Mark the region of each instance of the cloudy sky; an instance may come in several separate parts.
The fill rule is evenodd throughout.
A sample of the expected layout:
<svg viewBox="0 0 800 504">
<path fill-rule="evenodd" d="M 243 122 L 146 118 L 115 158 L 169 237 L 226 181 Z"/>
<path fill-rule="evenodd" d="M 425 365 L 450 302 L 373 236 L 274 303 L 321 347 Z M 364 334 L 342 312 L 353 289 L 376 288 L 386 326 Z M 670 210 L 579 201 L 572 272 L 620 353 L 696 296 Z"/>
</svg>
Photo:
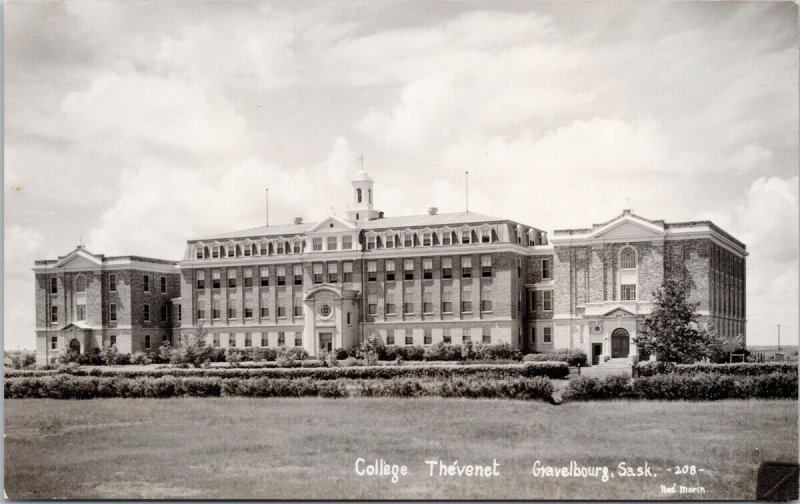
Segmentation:
<svg viewBox="0 0 800 504">
<path fill-rule="evenodd" d="M 775 342 L 775 324 L 782 323 L 784 340 L 798 341 L 798 98 L 797 7 L 791 3 L 525 2 L 482 1 L 108 2 L 5 3 L 5 348 L 34 347 L 33 260 L 68 253 L 82 238 L 91 252 L 180 258 L 188 238 L 264 224 L 264 187 L 270 187 L 270 222 L 280 223 L 302 215 L 308 222 L 329 215 L 331 205 L 341 214 L 349 199 L 349 182 L 361 153 L 376 184 L 376 204 L 389 215 L 423 213 L 430 205 L 446 212 L 464 209 L 463 171 L 470 170 L 470 210 L 511 218 L 545 229 L 586 226 L 618 215 L 630 196 L 636 214 L 671 221 L 710 219 L 748 244 L 748 340 L 752 345 Z"/>
</svg>

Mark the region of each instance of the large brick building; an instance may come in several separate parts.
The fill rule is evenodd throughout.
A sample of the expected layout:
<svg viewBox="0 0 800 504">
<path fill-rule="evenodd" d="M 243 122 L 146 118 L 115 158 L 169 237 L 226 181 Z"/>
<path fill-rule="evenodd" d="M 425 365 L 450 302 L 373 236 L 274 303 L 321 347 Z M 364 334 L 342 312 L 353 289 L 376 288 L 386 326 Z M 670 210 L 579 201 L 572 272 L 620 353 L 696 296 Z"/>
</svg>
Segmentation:
<svg viewBox="0 0 800 504">
<path fill-rule="evenodd" d="M 36 308 L 36 335 L 37 363 L 44 364 L 68 347 L 83 354 L 111 343 L 124 353 L 157 349 L 163 341 L 171 341 L 173 321 L 171 299 L 180 296 L 179 276 L 176 262 L 134 256 L 114 257 L 93 254 L 80 245 L 75 250 L 55 260 L 35 260 Z"/>
<path fill-rule="evenodd" d="M 320 348 L 351 348 L 372 334 L 388 345 L 427 345 L 439 342 L 504 342 L 528 352 L 581 347 L 596 361 L 637 355 L 633 339 L 639 326 L 652 309 L 652 292 L 667 278 L 689 279 L 704 324 L 713 322 L 720 335 L 730 343 L 739 334 L 745 337 L 745 246 L 710 222 L 668 223 L 643 219 L 629 211 L 593 228 L 556 231 L 550 239 L 543 230 L 505 219 L 469 212 L 440 214 L 432 207 L 425 216 L 386 217 L 374 207 L 374 183 L 363 169 L 353 180 L 353 201 L 343 218 L 332 215 L 316 223 L 305 223 L 299 218 L 292 224 L 261 227 L 188 240 L 177 278 L 168 282 L 177 290 L 165 293 L 164 304 L 176 297 L 173 318 L 176 334 L 203 326 L 211 346 L 298 346 L 315 355 Z M 46 268 L 37 262 L 37 281 L 42 301 L 37 303 L 37 314 L 45 312 Z M 131 349 L 146 349 L 134 334 L 143 334 L 141 325 L 130 325 Z M 160 264 L 153 273 L 169 275 L 171 263 Z M 159 327 L 168 335 L 170 321 Z"/>
</svg>

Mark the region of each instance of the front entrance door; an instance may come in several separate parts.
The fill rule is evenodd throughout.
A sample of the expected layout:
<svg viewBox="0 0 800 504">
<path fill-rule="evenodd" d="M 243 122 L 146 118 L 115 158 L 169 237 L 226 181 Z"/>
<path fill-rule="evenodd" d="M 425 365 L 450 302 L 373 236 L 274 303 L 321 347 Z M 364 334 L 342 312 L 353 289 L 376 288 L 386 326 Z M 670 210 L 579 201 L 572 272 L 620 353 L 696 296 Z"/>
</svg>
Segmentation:
<svg viewBox="0 0 800 504">
<path fill-rule="evenodd" d="M 320 332 L 319 335 L 320 344 L 320 348 L 328 351 L 328 352 L 332 351 L 332 332 Z"/>
<path fill-rule="evenodd" d="M 602 343 L 592 343 L 592 365 L 598 365 L 600 362 L 600 357 L 602 353 Z"/>
<path fill-rule="evenodd" d="M 75 352 L 80 353 L 80 343 L 77 338 L 74 338 L 70 341 L 69 346 L 70 350 Z"/>
<path fill-rule="evenodd" d="M 630 348 L 629 334 L 627 330 L 623 328 L 617 328 L 612 332 L 611 341 L 612 345 L 611 354 L 611 358 L 617 358 L 628 357 Z"/>
</svg>

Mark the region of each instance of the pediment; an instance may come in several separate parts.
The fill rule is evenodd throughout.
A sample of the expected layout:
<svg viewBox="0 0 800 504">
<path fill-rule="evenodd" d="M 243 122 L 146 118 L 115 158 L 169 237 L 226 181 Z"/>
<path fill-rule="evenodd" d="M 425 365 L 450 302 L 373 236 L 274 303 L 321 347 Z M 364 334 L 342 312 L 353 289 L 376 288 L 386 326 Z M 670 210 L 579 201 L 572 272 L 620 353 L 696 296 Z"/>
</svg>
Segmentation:
<svg viewBox="0 0 800 504">
<path fill-rule="evenodd" d="M 350 231 L 353 231 L 357 228 L 352 223 L 345 221 L 334 216 L 330 216 L 316 225 L 307 232 L 310 233 L 326 233 Z"/>
<path fill-rule="evenodd" d="M 77 249 L 58 261 L 58 262 L 55 266 L 56 269 L 94 269 L 102 265 L 102 261 L 92 254 L 82 249 Z"/>
<path fill-rule="evenodd" d="M 627 316 L 635 316 L 635 313 L 632 312 L 620 307 L 617 307 L 602 315 L 606 317 Z"/>
<path fill-rule="evenodd" d="M 629 216 L 625 216 L 595 231 L 590 235 L 590 239 L 615 240 L 623 241 L 628 240 L 641 239 L 645 240 L 663 238 L 665 233 L 662 227 L 644 220 Z"/>
</svg>

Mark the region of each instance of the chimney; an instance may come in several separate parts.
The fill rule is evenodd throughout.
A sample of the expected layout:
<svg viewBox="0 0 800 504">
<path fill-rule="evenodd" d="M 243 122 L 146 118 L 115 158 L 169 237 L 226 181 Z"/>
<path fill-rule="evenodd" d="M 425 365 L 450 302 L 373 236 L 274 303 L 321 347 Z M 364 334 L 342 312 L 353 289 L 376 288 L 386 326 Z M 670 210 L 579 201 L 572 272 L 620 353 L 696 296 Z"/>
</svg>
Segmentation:
<svg viewBox="0 0 800 504">
<path fill-rule="evenodd" d="M 384 217 L 384 213 L 383 211 L 379 211 L 378 214 L 378 219 L 383 219 Z"/>
<path fill-rule="evenodd" d="M 303 222 L 303 218 L 301 217 L 295 217 L 294 220 L 294 224 L 302 224 Z"/>
<path fill-rule="evenodd" d="M 437 207 L 430 207 L 428 210 L 428 215 L 434 216 L 432 215 L 437 215 L 438 209 Z"/>
</svg>

